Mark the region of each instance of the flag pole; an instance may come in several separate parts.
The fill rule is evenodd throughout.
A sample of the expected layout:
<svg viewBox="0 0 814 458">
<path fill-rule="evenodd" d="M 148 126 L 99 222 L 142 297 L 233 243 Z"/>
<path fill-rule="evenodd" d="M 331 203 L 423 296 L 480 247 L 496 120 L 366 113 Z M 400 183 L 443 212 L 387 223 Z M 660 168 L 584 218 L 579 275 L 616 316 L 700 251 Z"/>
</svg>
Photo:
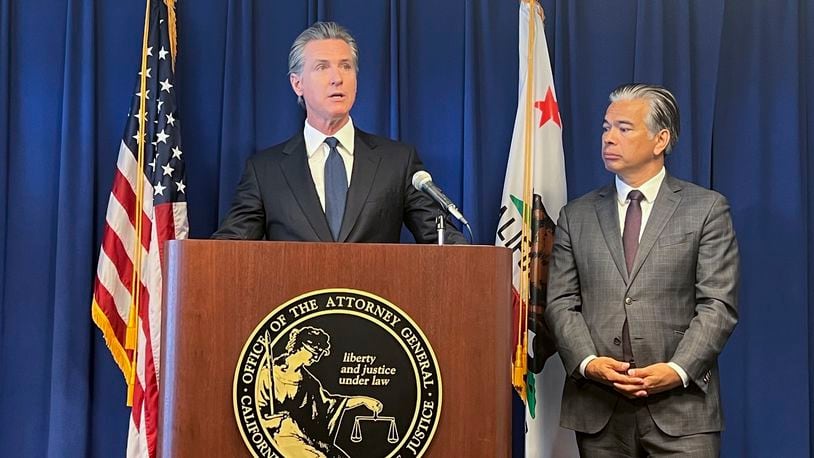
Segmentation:
<svg viewBox="0 0 814 458">
<path fill-rule="evenodd" d="M 127 379 L 128 388 L 127 397 L 127 405 L 132 407 L 137 368 L 139 314 L 141 297 L 140 292 L 141 287 L 142 239 L 143 225 L 142 227 L 144 181 L 142 175 L 144 168 L 144 151 L 146 138 L 146 106 L 147 92 L 146 85 L 150 8 L 150 0 L 146 0 L 140 79 L 139 106 L 139 128 L 137 136 L 138 154 L 138 172 L 136 181 L 135 212 L 134 216 L 135 228 L 133 271 L 131 287 L 131 303 L 128 320 L 125 348 L 132 351 L 130 369 Z"/>
<path fill-rule="evenodd" d="M 532 114 L 534 99 L 534 44 L 536 37 L 534 17 L 535 12 L 536 0 L 524 0 L 529 6 L 528 42 L 526 59 L 527 63 L 525 110 L 524 145 L 523 151 L 524 161 L 522 221 L 521 230 L 521 242 L 518 319 L 518 339 L 515 354 L 512 378 L 513 385 L 523 401 L 527 401 L 526 375 L 528 371 L 528 303 L 530 297 L 529 290 L 529 271 L 531 240 L 531 206 L 533 190 L 532 178 L 533 174 L 533 133 Z"/>
</svg>

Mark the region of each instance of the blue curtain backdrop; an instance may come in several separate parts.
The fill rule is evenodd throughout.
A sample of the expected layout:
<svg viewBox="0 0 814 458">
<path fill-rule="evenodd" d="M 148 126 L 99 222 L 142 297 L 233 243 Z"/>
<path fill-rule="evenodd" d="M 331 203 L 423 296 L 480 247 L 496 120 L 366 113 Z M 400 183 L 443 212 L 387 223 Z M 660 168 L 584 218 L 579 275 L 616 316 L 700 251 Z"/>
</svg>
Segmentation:
<svg viewBox="0 0 814 458">
<path fill-rule="evenodd" d="M 610 181 L 599 157 L 601 125 L 608 92 L 622 82 L 645 81 L 666 85 L 679 97 L 683 133 L 667 167 L 672 173 L 728 195 L 742 252 L 741 320 L 721 359 L 726 430 L 723 436 L 723 456 L 810 456 L 812 433 L 812 364 L 809 309 L 814 290 L 814 4 L 805 0 L 545 1 L 546 28 L 563 122 L 570 199 Z M 125 384 L 90 319 L 91 285 L 113 170 L 138 68 L 144 1 L 56 0 L 0 0 L 0 345 L 0 450 L 20 456 L 121 456 L 126 442 Z M 356 34 L 361 49 L 358 99 L 352 115 L 360 128 L 416 144 L 430 172 L 469 217 L 478 243 L 492 244 L 517 96 L 517 2 L 510 0 L 264 0 L 189 0 L 178 3 L 179 33 L 178 94 L 184 129 L 191 235 L 207 238 L 227 209 L 245 159 L 255 150 L 280 142 L 301 128 L 303 117 L 286 77 L 287 50 L 297 34 L 314 20 L 336 20 Z"/>
</svg>

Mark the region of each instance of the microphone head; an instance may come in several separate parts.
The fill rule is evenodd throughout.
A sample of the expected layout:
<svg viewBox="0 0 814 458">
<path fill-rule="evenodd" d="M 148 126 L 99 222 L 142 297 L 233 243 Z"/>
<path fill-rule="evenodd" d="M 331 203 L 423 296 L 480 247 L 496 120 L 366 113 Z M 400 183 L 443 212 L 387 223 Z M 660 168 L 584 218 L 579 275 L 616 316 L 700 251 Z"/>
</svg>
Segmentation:
<svg viewBox="0 0 814 458">
<path fill-rule="evenodd" d="M 424 186 L 428 183 L 432 182 L 432 178 L 430 174 L 423 170 L 415 172 L 412 178 L 412 183 L 415 188 L 423 191 Z"/>
</svg>

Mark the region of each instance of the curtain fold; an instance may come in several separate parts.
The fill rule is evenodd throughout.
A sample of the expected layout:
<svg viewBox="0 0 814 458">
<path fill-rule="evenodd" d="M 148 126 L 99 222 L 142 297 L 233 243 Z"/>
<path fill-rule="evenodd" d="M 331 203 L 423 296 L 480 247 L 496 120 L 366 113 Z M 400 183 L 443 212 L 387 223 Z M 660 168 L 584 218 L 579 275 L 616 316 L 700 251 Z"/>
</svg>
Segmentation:
<svg viewBox="0 0 814 458">
<path fill-rule="evenodd" d="M 459 169 L 461 176 L 458 192 L 461 197 L 458 201 L 467 218 L 471 221 L 474 234 L 479 243 L 488 243 L 492 238 L 497 224 L 499 208 L 517 101 L 518 35 L 516 25 L 510 28 L 507 24 L 517 24 L 517 5 L 511 2 L 499 2 L 479 0 L 467 3 L 465 21 L 463 76 L 460 90 L 464 93 L 461 111 L 462 123 Z"/>
<path fill-rule="evenodd" d="M 233 160 L 243 153 L 255 150 L 255 109 L 254 104 L 255 72 L 253 62 L 255 58 L 252 3 L 239 0 L 229 0 L 227 4 L 225 45 L 223 49 L 223 87 L 220 114 L 220 144 L 218 150 L 220 156 L 218 167 L 218 183 L 228 182 L 240 176 L 243 166 L 242 162 Z M 230 208 L 231 196 L 224 193 L 219 193 L 218 208 Z"/>
<path fill-rule="evenodd" d="M 51 237 L 55 241 L 53 262 L 49 265 L 54 284 L 50 286 L 53 324 L 50 365 L 50 416 L 60 418 L 60 422 L 49 422 L 47 446 L 48 456 L 62 456 L 65 450 L 87 450 L 87 436 L 65 427 L 67 425 L 87 425 L 90 398 L 89 385 L 90 361 L 87 357 L 91 343 L 90 334 L 92 328 L 86 308 L 75 306 L 75 298 L 90 297 L 94 271 L 93 206 L 94 193 L 93 178 L 96 114 L 95 73 L 95 28 L 94 1 L 68 0 L 66 17 L 64 69 L 62 83 L 59 154 L 54 161 L 56 168 L 55 223 Z"/>
<path fill-rule="evenodd" d="M 652 2 L 639 0 L 637 7 L 634 81 L 659 81 L 673 92 L 679 102 L 681 117 L 681 132 L 678 145 L 668 164 L 671 173 L 677 176 L 691 179 L 702 186 L 710 187 L 711 173 L 710 169 L 712 129 L 716 85 L 709 83 L 716 81 L 718 70 L 721 23 L 723 16 L 723 1 L 705 1 L 702 6 L 695 2 Z"/>
<path fill-rule="evenodd" d="M 814 7 L 811 0 L 706 0 L 668 1 L 542 0 L 562 123 L 570 199 L 611 181 L 600 160 L 601 126 L 610 90 L 634 79 L 665 85 L 677 95 L 682 115 L 682 134 L 667 166 L 670 173 L 720 191 L 729 198 L 742 253 L 741 321 L 720 359 L 727 430 L 723 434 L 723 456 L 808 456 L 811 452 L 814 384 L 810 308 L 814 294 L 814 62 Z M 81 0 L 0 0 L 0 357 L 0 450 L 16 450 L 20 456 L 120 456 L 124 451 L 127 427 L 126 386 L 90 319 L 90 290 L 113 172 L 139 62 L 144 4 Z M 179 118 L 183 121 L 191 237 L 207 238 L 228 209 L 246 158 L 301 131 L 304 114 L 291 90 L 287 73 L 288 46 L 314 20 L 336 20 L 356 35 L 360 50 L 359 86 L 353 118 L 358 128 L 415 144 L 429 172 L 470 219 L 477 243 L 492 244 L 517 98 L 517 2 L 502 0 L 313 0 L 286 2 L 239 0 L 178 1 L 179 56 L 176 63 Z"/>
<path fill-rule="evenodd" d="M 388 11 L 389 32 L 387 37 L 388 41 L 387 63 L 389 67 L 389 73 L 387 93 L 388 109 L 387 114 L 388 124 L 387 135 L 392 138 L 399 138 L 401 130 L 399 125 L 402 99 L 399 93 L 399 78 L 401 70 L 403 66 L 401 59 L 402 55 L 402 44 L 408 41 L 406 38 L 402 40 L 401 34 L 404 29 L 402 9 L 402 2 L 398 0 L 389 0 Z"/>
<path fill-rule="evenodd" d="M 814 236 L 814 185 L 809 178 L 814 177 L 814 26 L 814 5 L 804 0 L 800 0 L 799 26 L 801 31 L 799 39 L 803 42 L 802 58 L 805 65 L 802 76 L 803 88 L 806 102 L 804 111 L 800 112 L 801 128 L 805 133 L 805 148 L 801 154 L 801 168 L 809 179 L 805 180 L 804 193 L 804 207 L 807 247 L 806 253 L 807 273 L 807 301 L 809 305 L 807 322 L 809 331 L 814 329 L 814 314 L 810 310 L 811 305 L 814 301 Z M 808 351 L 808 390 L 809 400 L 814 394 L 814 378 L 812 374 L 814 366 L 814 344 L 810 331 L 806 347 Z M 808 434 L 809 452 L 814 449 L 814 410 L 809 405 L 808 414 Z"/>
<path fill-rule="evenodd" d="M 4 273 L 0 359 L 3 368 L 0 378 L 0 444 L 20 445 L 21 450 L 36 450 L 39 456 L 46 456 L 51 410 L 51 373 L 54 329 L 56 240 L 61 118 L 66 26 L 66 2 L 51 7 L 42 1 L 16 2 L 11 5 L 8 50 L 10 57 L 8 80 L 0 82 L 0 87 L 8 87 L 8 168 L 2 170 L 7 186 L 5 215 L 1 218 L 5 223 L 6 242 L 3 253 L 8 267 Z M 38 37 L 22 36 L 29 23 L 49 32 Z M 34 13 L 50 9 L 50 13 L 33 22 Z M 38 444 L 34 447 L 23 447 L 25 443 Z M 47 54 L 36 49 L 49 49 Z"/>
<path fill-rule="evenodd" d="M 730 198 L 742 253 L 741 320 L 722 363 L 724 392 L 723 396 L 731 429 L 733 454 L 786 456 L 810 454 L 810 388 L 796 381 L 809 379 L 810 367 L 802 363 L 808 361 L 810 329 L 806 318 L 811 302 L 807 273 L 811 260 L 802 248 L 812 237 L 811 229 L 801 217 L 806 214 L 805 203 L 811 199 L 810 181 L 812 177 L 800 163 L 812 152 L 806 144 L 805 118 L 814 114 L 814 107 L 806 102 L 805 86 L 811 86 L 810 79 L 806 80 L 805 54 L 814 49 L 814 41 L 806 40 L 806 23 L 799 20 L 804 14 L 804 2 L 790 1 L 773 4 L 757 1 L 727 1 L 722 35 L 721 58 L 714 125 L 712 184 Z M 768 374 L 775 380 L 786 380 L 781 390 L 770 390 L 756 380 Z M 789 423 L 783 418 L 800 419 Z"/>
<path fill-rule="evenodd" d="M 10 133 L 10 98 L 11 36 L 10 30 L 11 20 L 11 0 L 0 0 L 0 247 L 2 251 L 0 255 L 0 342 L 2 342 L 4 330 L 5 277 L 7 254 L 8 196 L 8 184 Z M 0 351 L 0 366 L 3 362 L 3 353 Z M 0 394 L 2 391 L 2 380 L 0 380 Z"/>
</svg>

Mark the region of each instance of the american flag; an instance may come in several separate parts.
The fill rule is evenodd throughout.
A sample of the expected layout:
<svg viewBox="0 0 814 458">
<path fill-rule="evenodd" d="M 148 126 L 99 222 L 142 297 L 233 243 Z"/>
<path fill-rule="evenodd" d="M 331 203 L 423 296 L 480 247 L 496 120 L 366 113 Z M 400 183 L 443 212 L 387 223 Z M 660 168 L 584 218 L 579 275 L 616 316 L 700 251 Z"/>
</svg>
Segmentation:
<svg viewBox="0 0 814 458">
<path fill-rule="evenodd" d="M 127 457 L 155 457 L 158 422 L 162 281 L 161 264 L 163 245 L 166 240 L 187 238 L 188 232 L 185 173 L 175 90 L 174 68 L 175 46 L 174 0 L 147 0 L 142 58 L 135 91 L 120 149 L 107 210 L 94 288 L 91 317 L 101 330 L 114 359 L 122 371 L 128 384 L 128 405 L 132 405 L 127 448 Z"/>
</svg>

